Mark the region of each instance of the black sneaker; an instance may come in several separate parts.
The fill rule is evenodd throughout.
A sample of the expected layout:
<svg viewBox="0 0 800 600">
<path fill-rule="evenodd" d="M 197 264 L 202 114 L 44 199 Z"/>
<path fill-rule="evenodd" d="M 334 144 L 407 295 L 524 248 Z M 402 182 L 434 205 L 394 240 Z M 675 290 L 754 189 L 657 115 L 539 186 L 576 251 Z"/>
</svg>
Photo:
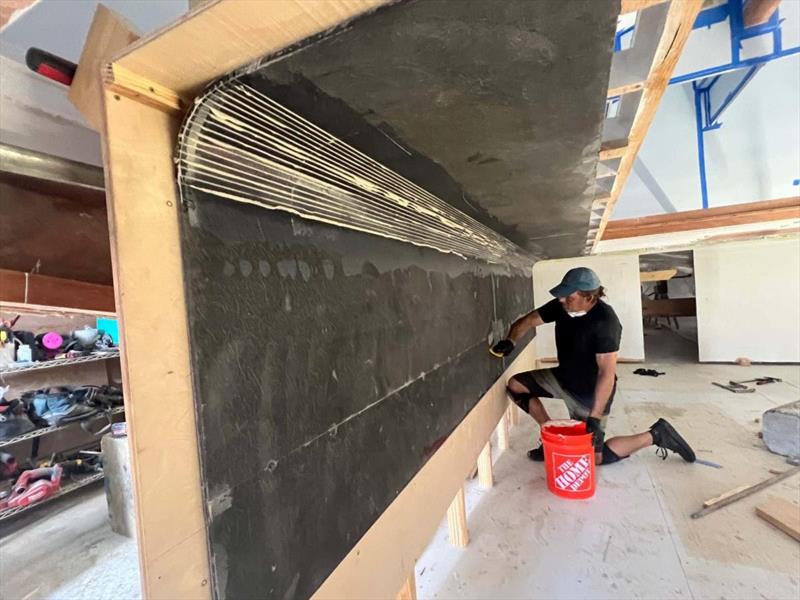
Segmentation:
<svg viewBox="0 0 800 600">
<path fill-rule="evenodd" d="M 543 444 L 538 447 L 528 451 L 527 455 L 529 459 L 538 462 L 544 462 L 544 453 Z"/>
<path fill-rule="evenodd" d="M 691 447 L 681 435 L 673 428 L 671 424 L 661 417 L 656 423 L 651 426 L 650 431 L 655 444 L 658 448 L 657 452 L 663 459 L 667 459 L 667 449 L 679 454 L 686 462 L 694 462 L 696 457 L 694 452 Z"/>
</svg>

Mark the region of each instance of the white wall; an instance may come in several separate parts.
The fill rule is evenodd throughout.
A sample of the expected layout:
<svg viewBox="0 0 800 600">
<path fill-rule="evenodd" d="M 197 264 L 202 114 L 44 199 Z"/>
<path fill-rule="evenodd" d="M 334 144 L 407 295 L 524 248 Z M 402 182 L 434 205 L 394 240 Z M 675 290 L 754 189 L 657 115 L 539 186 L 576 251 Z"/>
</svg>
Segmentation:
<svg viewBox="0 0 800 600">
<path fill-rule="evenodd" d="M 552 299 L 549 290 L 561 281 L 564 274 L 571 268 L 579 266 L 589 267 L 597 273 L 606 291 L 608 303 L 613 307 L 623 326 L 620 354 L 620 358 L 631 360 L 644 360 L 644 343 L 638 254 L 623 255 L 592 256 L 569 259 L 538 261 L 533 268 L 534 301 L 537 308 Z M 554 324 L 548 324 L 537 329 L 537 355 L 541 358 L 556 357 L 554 333 Z"/>
<path fill-rule="evenodd" d="M 758 362 L 800 362 L 800 238 L 765 240 L 694 248 L 699 352 L 700 362 L 728 362 L 742 356 Z"/>
</svg>

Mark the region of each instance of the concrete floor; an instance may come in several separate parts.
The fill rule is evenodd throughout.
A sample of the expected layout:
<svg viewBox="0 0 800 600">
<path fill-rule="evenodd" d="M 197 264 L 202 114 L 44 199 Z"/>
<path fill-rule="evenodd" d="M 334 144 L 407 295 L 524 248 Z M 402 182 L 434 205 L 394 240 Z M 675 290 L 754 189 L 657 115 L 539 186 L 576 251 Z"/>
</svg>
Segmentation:
<svg viewBox="0 0 800 600">
<path fill-rule="evenodd" d="M 109 524 L 105 494 L 102 485 L 95 485 L 32 510 L 0 528 L 0 599 L 7 600 L 50 598 L 61 600 L 130 600 L 141 598 L 138 563 L 135 540 L 112 533 Z"/>
<path fill-rule="evenodd" d="M 524 454 L 539 436 L 528 416 L 511 432 L 511 449 L 496 458 L 494 488 L 482 491 L 474 481 L 467 484 L 467 507 L 471 542 L 465 550 L 450 547 L 444 521 L 416 567 L 418 598 L 769 598 L 800 598 L 800 544 L 754 515 L 754 506 L 771 495 L 800 501 L 800 477 L 793 478 L 693 522 L 689 517 L 707 499 L 736 486 L 769 478 L 768 468 L 785 469 L 784 458 L 768 453 L 758 436 L 761 414 L 765 409 L 799 399 L 800 366 L 696 365 L 696 347 L 689 341 L 666 332 L 647 332 L 647 366 L 668 372 L 658 379 L 631 375 L 639 365 L 621 364 L 619 392 L 609 424 L 611 435 L 644 430 L 661 415 L 668 419 L 693 443 L 699 457 L 724 465 L 722 469 L 687 464 L 674 455 L 662 462 L 650 448 L 618 464 L 598 469 L 598 491 L 593 499 L 578 502 L 557 499 L 545 488 L 543 464 L 531 463 Z M 0 598 L 10 600 L 41 598 L 129 600 L 140 597 L 135 541 L 110 532 L 102 486 L 59 500 L 0 530 Z M 747 379 L 767 375 L 783 378 L 785 383 L 760 386 L 755 394 L 736 395 L 711 385 L 712 380 Z M 557 400 L 548 403 L 552 416 L 567 416 Z"/>
<path fill-rule="evenodd" d="M 511 435 L 511 449 L 497 457 L 494 468 L 496 483 L 490 490 L 481 490 L 475 481 L 467 483 L 467 504 L 470 544 L 465 550 L 449 546 L 445 520 L 416 566 L 418 598 L 773 598 L 800 599 L 800 544 L 756 516 L 754 507 L 771 495 L 800 501 L 800 477 L 791 478 L 698 520 L 689 519 L 703 501 L 742 484 L 754 483 L 772 476 L 767 470 L 787 468 L 783 458 L 769 453 L 758 436 L 762 411 L 799 398 L 800 370 L 799 366 L 754 365 L 750 366 L 695 364 L 696 345 L 667 331 L 648 331 L 648 366 L 668 373 L 656 379 L 631 374 L 639 365 L 619 365 L 619 391 L 609 423 L 609 435 L 644 431 L 660 416 L 667 418 L 693 444 L 698 456 L 722 465 L 721 469 L 686 463 L 673 454 L 664 462 L 649 448 L 623 462 L 599 468 L 596 497 L 583 501 L 561 500 L 547 491 L 543 464 L 530 462 L 524 454 L 538 439 L 538 428 L 526 414 Z M 755 394 L 738 395 L 711 385 L 711 381 L 741 380 L 767 375 L 781 378 L 786 382 L 759 387 Z M 566 412 L 558 401 L 546 401 L 551 416 L 566 417 Z"/>
</svg>

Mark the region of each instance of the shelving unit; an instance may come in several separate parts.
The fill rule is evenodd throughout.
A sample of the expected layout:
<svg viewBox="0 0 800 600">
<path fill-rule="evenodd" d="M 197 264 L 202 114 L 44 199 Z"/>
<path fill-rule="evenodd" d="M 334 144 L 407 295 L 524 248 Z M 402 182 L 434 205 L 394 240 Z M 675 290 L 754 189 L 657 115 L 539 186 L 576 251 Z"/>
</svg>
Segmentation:
<svg viewBox="0 0 800 600">
<path fill-rule="evenodd" d="M 100 413 L 82 421 L 75 421 L 70 423 L 37 429 L 5 440 L 0 440 L 0 450 L 4 447 L 16 444 L 24 441 L 31 440 L 36 438 L 72 427 L 84 422 L 91 422 L 103 417 L 107 414 L 111 416 L 124 413 L 124 407 L 117 407 L 106 413 Z"/>
<path fill-rule="evenodd" d="M 7 374 L 11 374 L 48 369 L 57 367 L 68 366 L 75 364 L 104 360 L 115 358 L 119 358 L 119 349 L 111 349 L 113 350 L 95 352 L 90 355 L 74 358 L 56 359 L 32 363 L 26 363 L 4 367 L 0 367 L 0 377 Z"/>
<path fill-rule="evenodd" d="M 57 359 L 32 363 L 0 367 L 0 383 L 12 385 L 13 398 L 28 390 L 64 385 L 117 383 L 120 352 L 118 348 L 93 352 L 85 356 Z M 0 440 L 0 450 L 13 454 L 20 463 L 30 459 L 34 463 L 53 454 L 65 453 L 92 448 L 99 444 L 100 436 L 92 434 L 92 425 L 109 418 L 124 414 L 124 407 L 120 406 L 94 415 L 86 419 L 49 427 L 40 428 L 8 439 Z M 34 331 L 42 330 L 69 331 L 94 324 L 98 316 L 113 317 L 113 313 L 57 307 L 2 302 L 0 306 L 0 311 L 6 319 L 9 315 L 23 314 L 27 328 Z M 64 477 L 60 491 L 49 498 L 25 507 L 0 510 L 0 521 L 6 520 L 103 479 L 103 472 L 98 472 L 83 476 Z M 88 424 L 87 431 L 79 427 L 83 423 Z M 105 367 L 97 365 L 104 362 Z"/>
<path fill-rule="evenodd" d="M 55 499 L 102 480 L 105 476 L 101 471 L 84 476 L 75 478 L 63 485 L 57 493 L 50 497 L 27 506 L 17 507 L 4 510 L 0 510 L 0 522 L 18 515 L 29 510 L 43 505 Z"/>
</svg>

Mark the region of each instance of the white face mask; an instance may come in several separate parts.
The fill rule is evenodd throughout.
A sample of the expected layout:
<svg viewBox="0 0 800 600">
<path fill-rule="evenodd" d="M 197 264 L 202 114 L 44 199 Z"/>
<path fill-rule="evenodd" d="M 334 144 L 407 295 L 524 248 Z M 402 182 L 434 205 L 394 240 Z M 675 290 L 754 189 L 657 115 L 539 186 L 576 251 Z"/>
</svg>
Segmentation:
<svg viewBox="0 0 800 600">
<path fill-rule="evenodd" d="M 572 312 L 566 311 L 569 316 L 574 318 L 583 316 L 587 314 L 587 311 L 582 311 Z"/>
</svg>

